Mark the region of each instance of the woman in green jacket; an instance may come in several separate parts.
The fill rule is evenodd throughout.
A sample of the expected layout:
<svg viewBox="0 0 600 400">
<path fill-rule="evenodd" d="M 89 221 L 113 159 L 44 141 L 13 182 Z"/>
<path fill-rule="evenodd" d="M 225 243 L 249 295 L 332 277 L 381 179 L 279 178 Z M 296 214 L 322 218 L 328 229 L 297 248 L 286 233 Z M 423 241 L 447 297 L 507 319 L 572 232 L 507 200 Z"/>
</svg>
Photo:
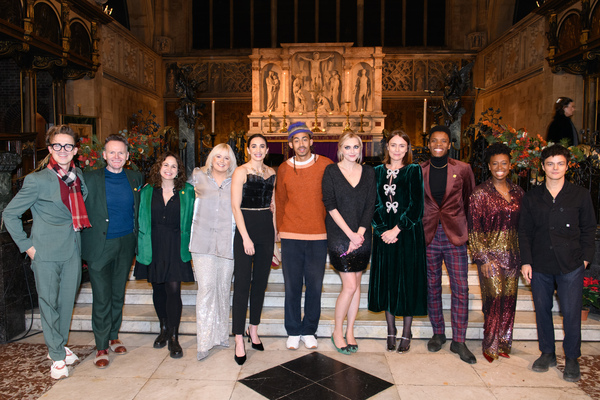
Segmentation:
<svg viewBox="0 0 600 400">
<path fill-rule="evenodd" d="M 178 155 L 171 152 L 165 152 L 151 169 L 147 185 L 141 190 L 140 197 L 138 248 L 135 273 L 136 279 L 147 279 L 153 286 L 153 303 L 160 322 L 160 333 L 154 343 L 154 348 L 162 348 L 168 343 L 171 358 L 181 358 L 183 353 L 178 341 L 178 332 L 182 309 L 181 292 L 181 282 L 193 282 L 194 278 L 191 266 L 191 255 L 188 249 L 189 244 L 195 195 L 193 186 L 186 182 L 185 170 Z"/>
</svg>

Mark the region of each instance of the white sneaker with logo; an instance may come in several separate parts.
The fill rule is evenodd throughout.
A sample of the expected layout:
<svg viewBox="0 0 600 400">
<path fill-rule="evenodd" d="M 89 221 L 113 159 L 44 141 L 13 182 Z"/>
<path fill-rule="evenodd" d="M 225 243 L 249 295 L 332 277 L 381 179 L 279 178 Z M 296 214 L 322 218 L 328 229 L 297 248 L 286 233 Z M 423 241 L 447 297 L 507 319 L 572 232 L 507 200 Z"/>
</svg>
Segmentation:
<svg viewBox="0 0 600 400">
<path fill-rule="evenodd" d="M 291 350 L 295 350 L 299 348 L 300 338 L 302 337 L 298 336 L 289 336 L 286 343 L 286 347 Z"/>
<path fill-rule="evenodd" d="M 69 376 L 68 368 L 65 362 L 66 361 L 60 360 L 62 361 L 54 361 L 51 368 L 51 376 L 52 378 L 57 380 L 61 379 L 66 378 Z"/>
<path fill-rule="evenodd" d="M 317 340 L 314 335 L 303 335 L 299 338 L 304 342 L 306 348 L 309 349 L 315 349 L 319 346 Z"/>
</svg>

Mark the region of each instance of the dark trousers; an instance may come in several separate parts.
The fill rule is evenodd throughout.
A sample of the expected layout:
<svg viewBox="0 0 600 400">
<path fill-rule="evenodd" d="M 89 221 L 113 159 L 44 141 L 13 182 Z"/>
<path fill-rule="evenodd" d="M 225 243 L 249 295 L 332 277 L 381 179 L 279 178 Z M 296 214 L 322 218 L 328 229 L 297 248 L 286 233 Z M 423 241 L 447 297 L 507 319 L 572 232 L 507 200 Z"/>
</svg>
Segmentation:
<svg viewBox="0 0 600 400">
<path fill-rule="evenodd" d="M 282 268 L 285 286 L 285 328 L 289 336 L 308 335 L 314 335 L 318 327 L 321 311 L 321 297 L 327 251 L 327 240 L 317 240 L 313 241 L 303 240 L 281 239 L 282 253 Z M 304 309 L 304 317 L 302 320 L 301 309 L 302 289 L 306 285 Z"/>
<path fill-rule="evenodd" d="M 93 295 L 92 316 L 92 324 L 97 350 L 103 350 L 109 348 L 109 340 L 117 339 L 122 320 L 122 312 L 125 294 L 125 289 L 135 252 L 136 236 L 132 233 L 122 237 L 106 240 L 105 245 L 100 258 L 96 260 L 88 260 L 88 268 Z"/>
<path fill-rule="evenodd" d="M 543 353 L 555 353 L 555 338 L 552 312 L 553 298 L 555 287 L 559 298 L 560 311 L 563 317 L 563 324 L 564 336 L 563 347 L 566 358 L 577 359 L 581 354 L 580 348 L 581 344 L 581 318 L 582 298 L 584 265 L 567 274 L 546 274 L 533 271 L 531 282 L 531 286 L 536 315 L 539 349 Z"/>
<path fill-rule="evenodd" d="M 274 251 L 274 241 L 273 216 L 270 210 L 252 211 L 242 210 L 244 217 L 244 221 L 250 237 L 254 244 L 255 254 L 251 256 L 245 254 L 242 237 L 237 229 L 234 238 L 234 290 L 232 310 L 232 334 L 241 335 L 244 331 L 248 301 L 250 297 L 250 313 L 249 324 L 258 325 L 260 321 L 269 274 Z"/>
</svg>

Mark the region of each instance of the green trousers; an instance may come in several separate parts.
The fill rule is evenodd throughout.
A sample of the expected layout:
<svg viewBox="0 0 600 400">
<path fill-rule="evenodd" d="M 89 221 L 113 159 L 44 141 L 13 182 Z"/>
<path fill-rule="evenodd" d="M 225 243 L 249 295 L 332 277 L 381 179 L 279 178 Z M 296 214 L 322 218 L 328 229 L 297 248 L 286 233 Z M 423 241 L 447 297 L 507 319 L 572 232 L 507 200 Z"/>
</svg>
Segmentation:
<svg viewBox="0 0 600 400">
<path fill-rule="evenodd" d="M 122 320 L 122 312 L 125 294 L 125 288 L 135 253 L 136 241 L 136 236 L 132 233 L 122 237 L 106 240 L 104 248 L 99 259 L 93 260 L 88 260 L 88 268 L 93 295 L 92 316 L 92 324 L 97 350 L 103 350 L 109 348 L 109 340 L 117 340 Z"/>
<path fill-rule="evenodd" d="M 50 357 L 55 361 L 64 360 L 66 356 L 65 349 L 68 340 L 75 299 L 81 280 L 81 256 L 76 252 L 67 261 L 44 261 L 36 257 L 32 260 L 31 267 L 34 273 L 38 297 L 41 322 L 45 341 L 48 348 Z"/>
</svg>

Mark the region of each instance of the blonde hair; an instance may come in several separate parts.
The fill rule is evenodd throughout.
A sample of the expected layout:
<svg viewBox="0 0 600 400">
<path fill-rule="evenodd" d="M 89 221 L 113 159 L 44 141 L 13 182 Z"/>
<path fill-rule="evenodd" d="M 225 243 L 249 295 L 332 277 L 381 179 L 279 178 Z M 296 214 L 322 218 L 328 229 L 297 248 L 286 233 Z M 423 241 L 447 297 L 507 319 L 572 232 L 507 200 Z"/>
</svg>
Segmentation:
<svg viewBox="0 0 600 400">
<path fill-rule="evenodd" d="M 232 149 L 228 144 L 224 143 L 220 143 L 215 146 L 209 154 L 206 161 L 205 168 L 206 166 L 206 171 L 210 171 L 212 168 L 212 161 L 216 154 L 222 152 L 223 150 L 227 151 L 228 155 L 230 159 L 230 165 L 227 171 L 227 177 L 231 177 L 234 171 L 237 167 L 237 164 L 235 154 Z"/>
<path fill-rule="evenodd" d="M 360 164 L 362 161 L 362 156 L 363 144 L 361 139 L 360 136 L 353 132 L 347 132 L 341 136 L 338 142 L 337 156 L 338 160 L 338 161 L 342 161 L 344 159 L 343 154 L 341 148 L 342 150 L 343 145 L 347 140 L 355 138 L 358 139 L 360 152 L 356 160 L 356 162 Z"/>
</svg>

